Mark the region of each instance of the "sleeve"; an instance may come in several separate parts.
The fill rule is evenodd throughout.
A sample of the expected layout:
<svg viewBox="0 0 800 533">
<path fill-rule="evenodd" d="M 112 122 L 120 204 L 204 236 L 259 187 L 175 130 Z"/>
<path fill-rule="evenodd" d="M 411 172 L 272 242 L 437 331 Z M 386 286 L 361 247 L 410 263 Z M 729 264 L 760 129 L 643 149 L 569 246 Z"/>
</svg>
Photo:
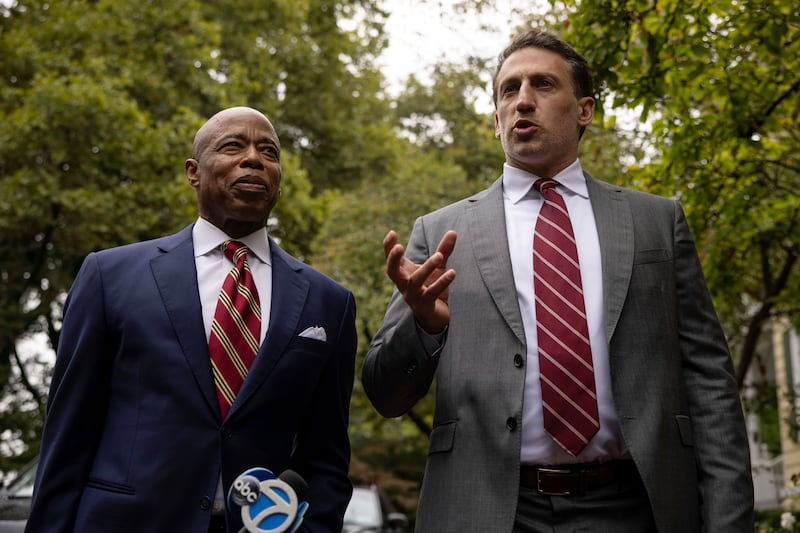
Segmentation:
<svg viewBox="0 0 800 533">
<path fill-rule="evenodd" d="M 46 418 L 42 439 L 38 469 L 30 515 L 26 531 L 41 533 L 72 533 L 83 488 L 92 464 L 104 423 L 113 358 L 105 316 L 102 277 L 96 254 L 91 254 L 85 259 L 64 305 L 63 321 L 49 394 Z"/>
<path fill-rule="evenodd" d="M 437 351 L 431 353 L 419 333 L 417 324 L 411 311 L 400 293 L 395 289 L 382 324 L 370 344 L 362 369 L 362 383 L 367 395 L 378 412 L 387 417 L 401 416 L 415 405 L 430 390 L 438 363 L 439 355 L 446 339 L 446 333 Z M 411 261 L 422 263 L 432 254 L 426 240 L 423 219 L 419 217 L 414 224 L 405 254 Z"/>
<path fill-rule="evenodd" d="M 753 531 L 753 504 L 754 500 L 747 435 L 737 386 L 735 381 L 731 358 L 725 337 L 708 291 L 699 258 L 682 209 L 676 203 L 674 227 L 676 281 L 678 294 L 679 339 L 682 357 L 682 372 L 688 398 L 696 453 L 703 527 L 705 531 Z"/>
</svg>

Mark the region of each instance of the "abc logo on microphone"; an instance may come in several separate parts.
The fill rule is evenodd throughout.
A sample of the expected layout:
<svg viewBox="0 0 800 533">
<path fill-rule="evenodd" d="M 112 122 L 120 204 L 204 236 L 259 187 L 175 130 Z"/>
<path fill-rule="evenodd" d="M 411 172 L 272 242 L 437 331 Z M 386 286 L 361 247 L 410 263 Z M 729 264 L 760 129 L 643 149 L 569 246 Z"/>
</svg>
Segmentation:
<svg viewBox="0 0 800 533">
<path fill-rule="evenodd" d="M 253 533 L 292 533 L 298 528 L 308 507 L 308 503 L 302 500 L 307 490 L 307 485 L 301 476 L 292 470 L 286 470 L 278 478 L 268 469 L 258 467 L 247 470 L 236 478 L 228 493 L 228 509 L 240 508 L 244 527 L 242 531 Z"/>
</svg>

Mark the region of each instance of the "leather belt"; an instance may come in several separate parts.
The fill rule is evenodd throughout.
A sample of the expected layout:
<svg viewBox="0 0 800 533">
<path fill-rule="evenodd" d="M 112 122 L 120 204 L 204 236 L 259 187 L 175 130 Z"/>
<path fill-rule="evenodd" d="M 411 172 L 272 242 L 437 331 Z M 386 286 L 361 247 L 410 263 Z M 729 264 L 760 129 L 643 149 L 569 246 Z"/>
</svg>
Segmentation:
<svg viewBox="0 0 800 533">
<path fill-rule="evenodd" d="M 520 472 L 520 486 L 535 490 L 541 495 L 554 496 L 567 496 L 584 493 L 590 490 L 611 484 L 630 475 L 635 469 L 631 460 L 613 460 L 605 463 L 593 463 L 558 465 L 543 465 L 539 466 L 527 465 L 521 465 Z"/>
</svg>

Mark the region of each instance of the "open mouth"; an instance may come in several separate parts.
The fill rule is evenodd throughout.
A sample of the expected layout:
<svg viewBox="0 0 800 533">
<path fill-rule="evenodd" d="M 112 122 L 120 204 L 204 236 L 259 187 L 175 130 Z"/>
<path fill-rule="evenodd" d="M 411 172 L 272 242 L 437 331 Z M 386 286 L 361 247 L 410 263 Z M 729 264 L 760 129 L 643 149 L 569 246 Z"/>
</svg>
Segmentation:
<svg viewBox="0 0 800 533">
<path fill-rule="evenodd" d="M 513 130 L 516 134 L 524 136 L 530 135 L 534 133 L 538 127 L 533 121 L 526 119 L 518 119 L 514 124 Z"/>
</svg>

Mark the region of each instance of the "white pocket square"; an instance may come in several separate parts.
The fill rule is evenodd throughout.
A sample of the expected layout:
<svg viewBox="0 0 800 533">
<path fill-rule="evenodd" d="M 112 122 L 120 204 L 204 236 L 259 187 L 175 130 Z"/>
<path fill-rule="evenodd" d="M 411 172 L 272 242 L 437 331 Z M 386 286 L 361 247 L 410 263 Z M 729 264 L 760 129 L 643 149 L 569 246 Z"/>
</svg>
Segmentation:
<svg viewBox="0 0 800 533">
<path fill-rule="evenodd" d="M 326 332 L 324 328 L 319 326 L 314 326 L 306 329 L 299 334 L 299 337 L 309 338 L 325 342 L 327 341 L 327 337 Z"/>
</svg>

